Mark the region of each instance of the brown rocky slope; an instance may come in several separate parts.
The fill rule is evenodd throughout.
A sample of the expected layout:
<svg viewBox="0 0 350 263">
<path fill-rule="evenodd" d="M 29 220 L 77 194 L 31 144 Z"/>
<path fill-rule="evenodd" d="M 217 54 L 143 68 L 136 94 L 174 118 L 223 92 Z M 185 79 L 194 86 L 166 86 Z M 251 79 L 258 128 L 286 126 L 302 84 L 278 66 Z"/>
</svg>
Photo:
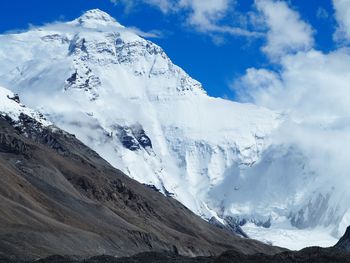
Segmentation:
<svg viewBox="0 0 350 263">
<path fill-rule="evenodd" d="M 279 248 L 269 246 L 253 240 L 241 238 L 209 224 L 194 214 L 174 199 L 164 196 L 160 193 L 133 180 L 114 168 L 70 134 L 53 127 L 42 127 L 34 119 L 22 114 L 19 122 L 15 123 L 9 117 L 0 117 L 0 255 L 15 260 L 31 260 L 55 254 L 87 257 L 104 254 L 116 256 L 127 256 L 146 251 L 170 251 L 189 256 L 200 256 L 217 255 L 227 250 L 233 250 L 248 254 L 259 253 L 274 254 L 284 250 Z"/>
</svg>

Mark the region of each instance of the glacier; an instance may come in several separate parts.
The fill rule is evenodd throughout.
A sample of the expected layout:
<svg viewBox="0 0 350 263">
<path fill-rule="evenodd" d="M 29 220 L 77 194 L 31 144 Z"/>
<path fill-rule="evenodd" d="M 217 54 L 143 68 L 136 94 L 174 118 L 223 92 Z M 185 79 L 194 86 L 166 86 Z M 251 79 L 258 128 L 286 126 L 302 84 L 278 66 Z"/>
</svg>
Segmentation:
<svg viewBox="0 0 350 263">
<path fill-rule="evenodd" d="M 224 224 L 230 221 L 241 225 L 250 236 L 264 241 L 286 246 L 295 242 L 295 238 L 273 238 L 272 231 L 280 228 L 302 238 L 313 229 L 318 233 L 324 228 L 328 241 L 307 240 L 299 243 L 305 245 L 331 245 L 335 240 L 332 236 L 340 236 L 348 221 L 347 202 L 343 202 L 344 195 L 335 193 L 334 187 L 324 177 L 320 179 L 306 151 L 290 140 L 281 139 L 283 133 L 293 133 L 298 131 L 298 123 L 290 120 L 286 114 L 251 104 L 245 104 L 208 96 L 201 84 L 173 63 L 161 47 L 139 36 L 131 30 L 123 26 L 105 12 L 96 9 L 85 12 L 81 17 L 69 22 L 58 22 L 35 28 L 23 33 L 0 35 L 0 84 L 18 94 L 26 105 L 44 114 L 46 119 L 63 129 L 73 134 L 114 166 L 140 182 L 153 186 L 169 197 L 174 197 L 200 216 L 208 220 L 214 217 Z"/>
</svg>

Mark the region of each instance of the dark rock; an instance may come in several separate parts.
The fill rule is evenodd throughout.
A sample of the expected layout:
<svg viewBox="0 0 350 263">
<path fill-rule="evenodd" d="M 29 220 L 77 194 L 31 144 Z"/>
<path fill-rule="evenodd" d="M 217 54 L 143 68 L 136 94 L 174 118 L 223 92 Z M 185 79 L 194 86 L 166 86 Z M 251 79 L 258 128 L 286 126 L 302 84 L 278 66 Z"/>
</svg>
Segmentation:
<svg viewBox="0 0 350 263">
<path fill-rule="evenodd" d="M 33 262 L 40 263 L 77 263 L 81 261 L 72 258 L 72 257 L 56 255 L 55 255 L 42 259 L 36 260 Z"/>
<path fill-rule="evenodd" d="M 75 84 L 77 79 L 77 74 L 78 76 L 77 72 L 74 72 L 66 81 L 69 85 L 73 85 Z"/>
<path fill-rule="evenodd" d="M 140 149 L 140 146 L 138 141 L 132 136 L 128 135 L 126 131 L 124 130 L 122 130 L 119 138 L 123 146 L 131 151 L 135 151 Z"/>
<path fill-rule="evenodd" d="M 15 136 L 10 135 L 12 134 L 2 133 L 0 131 L 0 152 L 9 153 L 19 154 L 21 153 L 24 155 L 28 155 L 27 146 L 24 141 Z"/>
<path fill-rule="evenodd" d="M 159 190 L 155 185 L 145 184 L 144 183 L 145 186 L 157 192 L 160 192 L 160 188 Z"/>
<path fill-rule="evenodd" d="M 124 126 L 125 127 L 119 126 L 116 127 L 117 131 L 116 133 L 120 141 L 124 147 L 132 151 L 136 151 L 141 149 L 142 148 L 147 149 L 145 150 L 150 149 L 152 148 L 152 144 L 151 139 L 147 136 L 145 132 L 140 125 L 134 125 L 130 127 Z"/>
<path fill-rule="evenodd" d="M 335 248 L 336 248 L 350 252 L 350 226 L 349 226 L 346 231 L 342 238 L 339 241 L 335 246 Z"/>
<path fill-rule="evenodd" d="M 226 251 L 219 256 L 197 257 L 187 257 L 179 255 L 175 253 L 167 252 L 151 252 L 141 253 L 134 256 L 117 258 L 112 256 L 97 256 L 78 262 L 85 263 L 345 263 L 350 262 L 350 254 L 343 251 L 331 248 L 327 248 L 311 247 L 312 248 L 307 248 L 300 251 L 287 251 L 273 255 L 269 255 L 261 253 L 250 255 L 245 254 L 235 250 Z M 58 261 L 65 258 L 63 257 L 51 257 L 40 261 L 40 263 L 49 263 L 53 262 L 57 263 L 70 262 L 76 262 L 69 258 L 65 261 Z"/>
<path fill-rule="evenodd" d="M 8 94 L 7 98 L 16 102 L 16 103 L 20 103 L 20 99 L 18 94 L 14 94 L 13 96 L 9 96 Z"/>
<path fill-rule="evenodd" d="M 143 129 L 138 129 L 140 130 L 134 130 L 133 133 L 135 137 L 141 146 L 141 147 L 145 148 L 150 147 L 148 148 L 152 148 L 152 143 L 150 138 L 148 137 Z"/>
<path fill-rule="evenodd" d="M 311 247 L 312 248 L 307 248 L 300 251 L 289 251 L 273 255 L 260 254 L 248 255 L 243 254 L 237 251 L 228 251 L 224 253 L 213 261 L 215 263 L 231 263 L 235 262 L 244 263 L 252 263 L 256 262 L 261 263 L 319 263 L 331 263 L 350 262 L 350 254 L 331 248 L 327 248 Z"/>
<path fill-rule="evenodd" d="M 243 230 L 236 222 L 225 219 L 225 224 L 224 224 L 220 222 L 214 217 L 212 217 L 208 222 L 213 225 L 221 229 L 224 229 L 229 231 L 233 233 L 234 234 L 241 236 L 245 238 L 248 238 L 248 236 Z"/>
</svg>

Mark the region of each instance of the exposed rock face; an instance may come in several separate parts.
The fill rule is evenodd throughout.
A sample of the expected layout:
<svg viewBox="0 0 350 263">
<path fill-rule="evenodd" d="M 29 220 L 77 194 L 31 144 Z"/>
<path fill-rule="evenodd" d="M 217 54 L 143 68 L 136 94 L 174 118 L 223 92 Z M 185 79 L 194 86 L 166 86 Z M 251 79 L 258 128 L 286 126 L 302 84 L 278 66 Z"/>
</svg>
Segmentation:
<svg viewBox="0 0 350 263">
<path fill-rule="evenodd" d="M 46 126 L 23 113 L 14 121 L 3 113 L 0 122 L 0 257 L 12 257 L 14 261 L 41 258 L 54 254 L 75 255 L 86 257 L 104 254 L 119 256 L 126 256 L 145 251 L 169 251 L 189 256 L 218 254 L 228 249 L 235 249 L 247 254 L 256 252 L 275 253 L 281 251 L 281 249 L 265 245 L 256 241 L 240 238 L 226 231 L 204 221 L 174 199 L 167 197 L 160 193 L 131 179 L 111 166 L 98 155 L 84 145 L 73 136 L 53 126 Z M 141 145 L 146 135 L 139 130 L 133 133 Z M 145 140 L 142 147 L 151 146 Z"/>
<path fill-rule="evenodd" d="M 243 237 L 248 238 L 248 236 L 242 229 L 239 224 L 236 223 L 232 221 L 229 221 L 225 220 L 224 223 L 219 222 L 215 217 L 212 217 L 208 222 L 213 225 L 218 227 L 222 229 L 225 229 L 235 234 Z"/>
<path fill-rule="evenodd" d="M 147 136 L 145 132 L 140 125 L 134 125 L 130 127 L 124 126 L 126 127 L 118 126 L 116 128 L 116 133 L 119 139 L 123 146 L 131 151 L 136 151 L 141 149 L 142 148 L 147 151 L 149 152 L 152 148 L 152 144 L 151 139 Z"/>
<path fill-rule="evenodd" d="M 323 263 L 343 263 L 350 262 L 350 254 L 336 249 L 330 248 L 311 247 L 298 251 L 289 251 L 274 255 L 254 254 L 256 255 L 244 255 L 236 251 L 229 251 L 224 253 L 220 256 L 213 260 L 212 262 L 217 263 L 230 263 L 234 262 L 245 263 L 251 263 L 255 262 L 262 263 L 308 263 L 312 262 Z"/>
<path fill-rule="evenodd" d="M 349 251 L 350 253 L 350 226 L 349 226 L 346 231 L 344 235 L 335 246 L 337 248 L 342 250 Z"/>
</svg>

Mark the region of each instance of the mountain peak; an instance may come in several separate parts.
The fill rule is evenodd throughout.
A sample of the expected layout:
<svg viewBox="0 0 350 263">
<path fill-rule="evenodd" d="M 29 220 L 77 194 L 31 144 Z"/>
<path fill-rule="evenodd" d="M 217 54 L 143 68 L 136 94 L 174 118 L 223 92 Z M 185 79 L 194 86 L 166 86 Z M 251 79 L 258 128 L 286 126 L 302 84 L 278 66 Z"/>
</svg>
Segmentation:
<svg viewBox="0 0 350 263">
<path fill-rule="evenodd" d="M 86 26 L 90 26 L 98 24 L 101 25 L 116 25 L 121 27 L 121 26 L 112 16 L 105 12 L 99 9 L 92 9 L 82 13 L 84 14 L 75 20 L 76 21 L 81 25 Z"/>
<path fill-rule="evenodd" d="M 86 20 L 99 20 L 107 22 L 109 21 L 114 22 L 117 21 L 107 13 L 99 9 L 92 9 L 85 12 L 84 13 L 80 18 Z"/>
</svg>

